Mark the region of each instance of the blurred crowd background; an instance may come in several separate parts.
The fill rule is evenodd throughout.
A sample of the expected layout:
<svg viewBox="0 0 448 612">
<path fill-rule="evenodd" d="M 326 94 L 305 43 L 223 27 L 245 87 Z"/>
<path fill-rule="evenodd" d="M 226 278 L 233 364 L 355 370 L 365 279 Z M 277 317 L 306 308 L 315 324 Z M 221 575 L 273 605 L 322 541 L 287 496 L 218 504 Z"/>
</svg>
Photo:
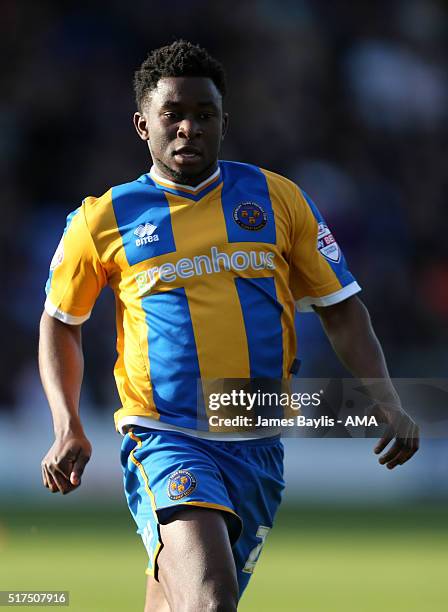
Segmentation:
<svg viewBox="0 0 448 612">
<path fill-rule="evenodd" d="M 135 134 L 131 119 L 134 109 L 132 75 L 150 49 L 182 37 L 201 44 L 225 64 L 230 94 L 224 103 L 232 119 L 221 157 L 254 163 L 291 177 L 312 196 L 333 229 L 360 284 L 394 376 L 445 376 L 448 359 L 448 248 L 444 235 L 447 219 L 448 8 L 445 2 L 434 0 L 331 2 L 323 0 L 248 0 L 240 3 L 174 0 L 169 3 L 121 2 L 58 3 L 47 0 L 37 3 L 3 0 L 0 27 L 2 94 L 0 106 L 2 210 L 1 251 L 5 281 L 1 303 L 2 331 L 0 407 L 29 410 L 38 387 L 36 361 L 38 323 L 43 304 L 48 265 L 68 215 L 88 195 L 99 195 L 115 184 L 131 180 L 150 168 L 147 150 Z M 115 358 L 113 299 L 106 290 L 85 329 L 86 377 L 84 392 L 90 403 L 112 413 L 117 401 L 111 372 Z M 309 376 L 326 376 L 341 372 L 313 314 L 298 318 L 302 371 Z"/>
</svg>

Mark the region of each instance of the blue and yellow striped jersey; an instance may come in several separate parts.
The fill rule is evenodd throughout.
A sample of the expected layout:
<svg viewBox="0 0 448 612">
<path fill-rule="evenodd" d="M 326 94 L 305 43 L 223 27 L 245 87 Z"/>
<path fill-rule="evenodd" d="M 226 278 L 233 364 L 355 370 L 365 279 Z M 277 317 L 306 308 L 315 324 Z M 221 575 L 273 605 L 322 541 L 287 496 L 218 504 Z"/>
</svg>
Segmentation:
<svg viewBox="0 0 448 612">
<path fill-rule="evenodd" d="M 118 357 L 114 372 L 122 405 L 114 415 L 117 429 L 148 417 L 166 425 L 195 429 L 198 403 L 198 380 L 232 378 L 287 378 L 297 351 L 293 309 L 311 310 L 312 305 L 332 305 L 361 290 L 348 269 L 339 246 L 313 203 L 296 185 L 284 177 L 251 165 L 233 162 L 220 162 L 217 171 L 197 187 L 183 186 L 158 177 L 154 170 L 131 182 L 114 187 L 98 198 L 88 197 L 77 210 L 69 215 L 66 229 L 51 264 L 45 307 L 49 314 L 68 324 L 81 324 L 89 317 L 97 296 L 107 283 L 116 295 Z"/>
</svg>

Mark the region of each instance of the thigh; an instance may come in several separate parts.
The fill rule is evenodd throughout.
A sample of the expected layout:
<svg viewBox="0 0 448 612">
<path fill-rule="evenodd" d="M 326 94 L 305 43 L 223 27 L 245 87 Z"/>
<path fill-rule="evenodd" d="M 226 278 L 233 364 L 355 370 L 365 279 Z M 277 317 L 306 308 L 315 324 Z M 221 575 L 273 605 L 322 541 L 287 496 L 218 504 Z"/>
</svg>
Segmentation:
<svg viewBox="0 0 448 612">
<path fill-rule="evenodd" d="M 216 609 L 212 605 L 220 606 L 218 609 L 235 610 L 238 599 L 238 586 L 236 569 L 226 521 L 221 511 L 209 509 L 189 507 L 176 512 L 167 523 L 160 525 L 160 532 L 163 545 L 158 560 L 159 572 L 158 577 L 172 610 L 184 609 L 189 610 Z"/>
<path fill-rule="evenodd" d="M 229 498 L 220 472 L 207 447 L 200 441 L 169 432 L 156 433 L 132 432 L 127 435 L 123 443 L 122 456 L 125 490 L 128 504 L 148 553 L 148 566 L 147 573 L 158 579 L 158 557 L 165 543 L 161 535 L 161 527 L 169 523 L 172 516 L 185 508 L 193 510 L 205 508 L 213 508 L 222 523 L 221 511 L 225 513 L 232 540 L 235 541 L 241 531 L 241 520 L 237 515 Z"/>
</svg>

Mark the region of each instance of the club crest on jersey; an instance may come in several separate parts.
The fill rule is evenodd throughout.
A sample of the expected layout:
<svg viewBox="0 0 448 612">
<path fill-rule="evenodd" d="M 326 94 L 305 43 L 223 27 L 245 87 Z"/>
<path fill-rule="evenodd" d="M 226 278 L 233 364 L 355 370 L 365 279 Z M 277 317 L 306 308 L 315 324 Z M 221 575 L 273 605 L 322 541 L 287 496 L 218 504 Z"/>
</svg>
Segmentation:
<svg viewBox="0 0 448 612">
<path fill-rule="evenodd" d="M 260 205 L 254 202 L 242 202 L 233 210 L 233 219 L 239 226 L 246 230 L 255 231 L 261 230 L 267 223 L 267 214 Z"/>
<path fill-rule="evenodd" d="M 134 234 L 138 237 L 135 243 L 138 248 L 142 246 L 159 240 L 158 234 L 153 234 L 158 227 L 148 222 L 145 223 L 140 225 L 134 230 Z"/>
<path fill-rule="evenodd" d="M 341 251 L 330 230 L 327 225 L 323 223 L 319 223 L 318 228 L 318 249 L 321 254 L 327 259 L 335 263 L 339 263 L 341 256 Z"/>
<path fill-rule="evenodd" d="M 173 500 L 178 500 L 191 494 L 196 487 L 197 483 L 196 479 L 192 473 L 186 470 L 180 469 L 169 476 L 168 485 L 168 496 Z"/>
</svg>

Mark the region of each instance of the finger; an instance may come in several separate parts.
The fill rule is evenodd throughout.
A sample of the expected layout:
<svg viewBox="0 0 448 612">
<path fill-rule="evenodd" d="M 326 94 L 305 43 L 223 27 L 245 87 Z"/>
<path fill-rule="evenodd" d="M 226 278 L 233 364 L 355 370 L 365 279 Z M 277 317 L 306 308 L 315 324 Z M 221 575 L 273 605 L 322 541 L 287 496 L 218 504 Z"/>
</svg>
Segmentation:
<svg viewBox="0 0 448 612">
<path fill-rule="evenodd" d="M 41 465 L 41 474 L 44 487 L 49 488 L 48 481 L 46 475 L 45 470 L 43 465 Z"/>
<path fill-rule="evenodd" d="M 48 470 L 48 469 L 45 465 L 44 467 L 44 471 L 48 485 L 48 487 L 52 493 L 58 492 L 58 488 L 53 478 Z"/>
<path fill-rule="evenodd" d="M 68 482 L 64 474 L 55 466 L 49 466 L 48 470 L 54 481 L 58 489 L 63 495 L 66 491 Z"/>
<path fill-rule="evenodd" d="M 396 440 L 394 444 L 389 450 L 388 452 L 387 452 L 379 458 L 379 463 L 383 465 L 391 461 L 400 453 L 403 448 L 403 447 L 402 443 L 398 440 Z"/>
<path fill-rule="evenodd" d="M 58 474 L 60 477 L 68 482 L 69 480 L 70 467 L 67 471 L 66 471 L 62 469 L 61 465 L 59 464 L 60 465 L 55 465 L 53 468 L 53 472 Z"/>
<path fill-rule="evenodd" d="M 77 486 L 81 483 L 81 477 L 84 471 L 85 467 L 89 460 L 90 456 L 80 452 L 74 463 L 70 476 L 70 481 L 72 485 Z"/>
<path fill-rule="evenodd" d="M 397 465 L 401 465 L 408 460 L 413 453 L 408 449 L 404 449 L 396 455 L 392 460 L 387 463 L 387 468 L 390 469 L 394 469 Z"/>
<path fill-rule="evenodd" d="M 66 494 L 72 491 L 76 488 L 70 480 L 68 476 L 59 468 L 55 468 L 58 473 L 59 473 L 60 477 L 60 482 L 63 484 L 64 488 L 63 494 Z"/>
<path fill-rule="evenodd" d="M 408 461 L 417 451 L 418 449 L 418 441 L 414 440 L 411 440 L 411 446 L 407 446 L 403 448 L 401 454 L 400 452 L 399 460 L 399 464 L 401 465 Z M 387 467 L 390 467 L 388 463 Z"/>
<path fill-rule="evenodd" d="M 380 463 L 386 463 L 388 468 L 392 469 L 398 465 L 401 465 L 410 459 L 418 449 L 419 445 L 419 430 L 417 425 L 410 419 L 406 426 L 406 430 L 403 437 L 399 436 L 396 437 L 396 442 L 389 452 L 384 455 L 380 458 Z"/>
<path fill-rule="evenodd" d="M 70 478 L 64 471 L 58 467 L 56 470 L 58 473 L 60 478 L 60 482 L 63 484 L 64 488 L 63 494 L 64 494 L 68 493 L 74 490 L 75 486 L 71 483 Z"/>
<path fill-rule="evenodd" d="M 392 440 L 394 437 L 394 432 L 392 428 L 388 427 L 386 432 L 384 435 L 378 442 L 373 451 L 377 454 L 381 453 Z"/>
</svg>

